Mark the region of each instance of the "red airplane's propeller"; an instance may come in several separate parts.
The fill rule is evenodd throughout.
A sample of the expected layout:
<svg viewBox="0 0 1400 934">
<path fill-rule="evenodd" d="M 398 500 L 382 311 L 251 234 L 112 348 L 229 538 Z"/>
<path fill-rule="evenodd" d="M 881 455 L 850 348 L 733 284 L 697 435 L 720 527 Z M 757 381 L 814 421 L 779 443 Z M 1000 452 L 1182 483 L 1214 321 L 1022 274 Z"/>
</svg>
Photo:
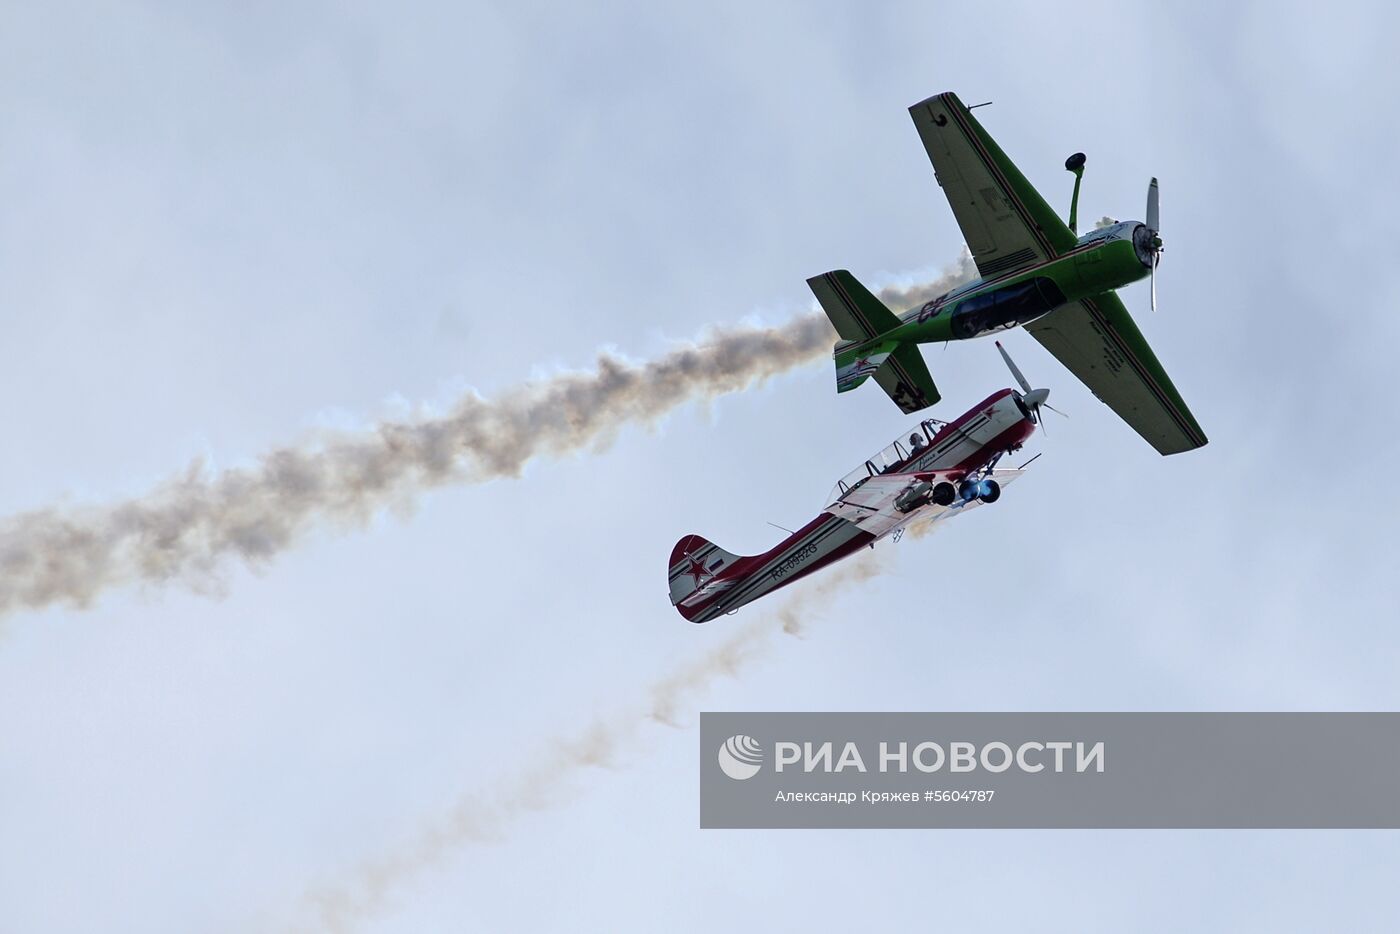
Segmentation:
<svg viewBox="0 0 1400 934">
<path fill-rule="evenodd" d="M 1159 197 L 1158 181 L 1154 176 L 1149 183 L 1146 211 L 1145 225 L 1151 232 L 1150 248 L 1152 256 L 1150 268 L 1150 307 L 1154 313 L 1156 309 L 1155 274 L 1163 249 L 1163 242 L 1160 236 Z"/>
<path fill-rule="evenodd" d="M 1045 430 L 1040 411 L 1042 407 L 1049 409 L 1064 417 L 1069 417 L 1066 413 L 1060 411 L 1049 405 L 1047 400 L 1050 391 L 1046 388 L 1032 389 L 1028 382 L 1000 342 L 996 340 L 996 345 L 1003 358 L 1022 390 L 1018 395 L 1022 402 L 1032 414 L 1032 420 Z"/>
</svg>

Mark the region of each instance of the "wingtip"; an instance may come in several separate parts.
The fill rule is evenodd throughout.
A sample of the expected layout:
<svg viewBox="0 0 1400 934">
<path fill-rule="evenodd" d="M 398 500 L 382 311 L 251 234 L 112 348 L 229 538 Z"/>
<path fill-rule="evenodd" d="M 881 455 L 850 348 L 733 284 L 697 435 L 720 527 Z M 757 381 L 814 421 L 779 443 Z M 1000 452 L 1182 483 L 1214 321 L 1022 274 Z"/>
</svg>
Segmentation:
<svg viewBox="0 0 1400 934">
<path fill-rule="evenodd" d="M 961 102 L 954 91 L 944 91 L 929 96 L 914 104 L 910 105 L 909 110 L 914 111 L 936 102 L 947 104 L 955 103 L 960 105 Z"/>
</svg>

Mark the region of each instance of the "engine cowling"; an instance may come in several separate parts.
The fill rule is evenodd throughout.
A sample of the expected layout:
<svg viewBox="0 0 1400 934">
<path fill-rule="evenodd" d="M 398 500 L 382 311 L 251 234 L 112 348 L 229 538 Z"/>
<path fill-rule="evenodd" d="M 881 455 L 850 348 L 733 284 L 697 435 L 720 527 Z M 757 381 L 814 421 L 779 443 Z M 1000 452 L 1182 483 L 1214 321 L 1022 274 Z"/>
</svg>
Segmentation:
<svg viewBox="0 0 1400 934">
<path fill-rule="evenodd" d="M 978 480 L 965 480 L 958 486 L 957 495 L 963 502 L 968 503 L 978 500 L 984 503 L 992 503 L 998 500 L 1001 494 L 1000 486 L 995 480 L 988 478 Z"/>
</svg>

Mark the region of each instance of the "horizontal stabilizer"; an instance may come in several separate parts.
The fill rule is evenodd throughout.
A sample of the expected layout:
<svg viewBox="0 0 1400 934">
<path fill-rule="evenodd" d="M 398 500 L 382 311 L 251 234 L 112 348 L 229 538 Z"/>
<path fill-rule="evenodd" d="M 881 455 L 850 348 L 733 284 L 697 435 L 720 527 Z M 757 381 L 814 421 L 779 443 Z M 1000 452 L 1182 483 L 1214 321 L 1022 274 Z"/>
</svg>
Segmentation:
<svg viewBox="0 0 1400 934">
<path fill-rule="evenodd" d="M 850 341 L 863 341 L 901 326 L 901 320 L 846 270 L 838 270 L 818 275 L 806 281 L 842 339 Z"/>
<path fill-rule="evenodd" d="M 876 381 L 905 414 L 911 414 L 939 402 L 940 396 L 917 343 L 902 343 L 896 348 L 875 374 Z"/>
</svg>

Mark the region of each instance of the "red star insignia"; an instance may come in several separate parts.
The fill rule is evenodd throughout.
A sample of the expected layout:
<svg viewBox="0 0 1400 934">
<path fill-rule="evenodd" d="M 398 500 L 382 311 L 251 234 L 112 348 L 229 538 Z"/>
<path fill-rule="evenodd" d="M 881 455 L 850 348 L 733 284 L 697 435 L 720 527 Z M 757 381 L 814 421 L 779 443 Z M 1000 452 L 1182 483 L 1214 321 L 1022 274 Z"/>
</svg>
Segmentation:
<svg viewBox="0 0 1400 934">
<path fill-rule="evenodd" d="M 692 555 L 686 555 L 690 565 L 690 573 L 695 579 L 697 587 L 704 577 L 712 576 L 702 561 Z"/>
</svg>

